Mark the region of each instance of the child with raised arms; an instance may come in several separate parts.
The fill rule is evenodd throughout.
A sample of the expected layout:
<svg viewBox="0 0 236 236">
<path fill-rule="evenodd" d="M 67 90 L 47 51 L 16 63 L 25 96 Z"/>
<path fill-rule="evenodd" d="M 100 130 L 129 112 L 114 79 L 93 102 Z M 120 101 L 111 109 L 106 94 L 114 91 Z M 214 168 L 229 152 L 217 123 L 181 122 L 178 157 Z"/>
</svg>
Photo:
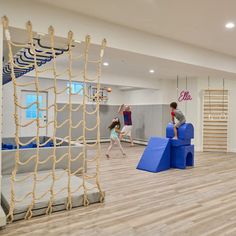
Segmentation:
<svg viewBox="0 0 236 236">
<path fill-rule="evenodd" d="M 120 122 L 119 118 L 114 118 L 112 121 L 111 125 L 108 127 L 110 131 L 110 144 L 107 150 L 106 155 L 107 158 L 110 158 L 110 156 L 109 154 L 114 144 L 117 144 L 124 158 L 126 155 L 122 147 L 119 137 L 120 133 L 121 133 L 120 128 Z"/>
</svg>

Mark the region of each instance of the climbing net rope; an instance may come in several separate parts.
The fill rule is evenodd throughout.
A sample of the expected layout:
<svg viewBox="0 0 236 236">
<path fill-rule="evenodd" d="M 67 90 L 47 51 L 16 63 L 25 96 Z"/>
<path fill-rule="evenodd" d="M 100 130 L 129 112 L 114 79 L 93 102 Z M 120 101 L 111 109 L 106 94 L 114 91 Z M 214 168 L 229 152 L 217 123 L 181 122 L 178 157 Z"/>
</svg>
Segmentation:
<svg viewBox="0 0 236 236">
<path fill-rule="evenodd" d="M 73 56 L 73 46 L 74 40 L 72 31 L 68 31 L 67 43 L 68 49 L 65 53 L 67 58 L 67 67 L 64 72 L 58 73 L 56 60 L 57 54 L 55 47 L 55 38 L 54 29 L 51 25 L 48 30 L 50 45 L 47 49 L 42 49 L 38 50 L 34 40 L 34 34 L 31 22 L 27 22 L 26 26 L 28 41 L 25 45 L 16 43 L 11 40 L 11 31 L 7 17 L 3 17 L 2 20 L 5 36 L 7 42 L 9 61 L 11 79 L 13 84 L 14 91 L 14 104 L 15 138 L 16 147 L 15 158 L 15 166 L 11 175 L 11 192 L 10 207 L 7 220 L 11 223 L 14 219 L 14 212 L 16 203 L 20 203 L 27 198 L 31 199 L 27 211 L 25 215 L 25 219 L 30 219 L 33 215 L 33 211 L 35 204 L 48 194 L 51 196 L 45 214 L 51 214 L 53 211 L 53 206 L 56 196 L 62 192 L 67 192 L 67 202 L 66 209 L 70 210 L 73 207 L 72 202 L 72 195 L 76 192 L 83 190 L 83 205 L 89 205 L 88 192 L 92 189 L 87 186 L 87 181 L 92 182 L 100 194 L 100 201 L 104 201 L 104 193 L 101 188 L 100 183 L 100 156 L 101 152 L 100 141 L 100 123 L 99 108 L 100 102 L 99 95 L 102 60 L 106 43 L 105 38 L 101 43 L 99 55 L 97 60 L 90 60 L 89 53 L 91 42 L 90 36 L 86 36 L 81 56 Z M 72 86 L 72 65 L 75 60 L 80 60 L 83 64 L 82 74 L 83 88 L 82 103 L 76 105 L 72 103 Z M 54 100 L 52 105 L 42 108 L 39 101 L 39 94 L 42 90 L 40 87 L 40 74 L 44 72 L 50 72 L 53 79 L 53 85 L 42 91 L 51 91 L 54 95 Z M 13 47 L 22 48 L 28 48 L 33 56 L 33 62 L 27 65 L 21 65 L 17 64 L 13 52 Z M 33 86 L 36 93 L 36 101 L 26 106 L 22 105 L 19 96 L 18 88 L 27 88 L 27 86 Z M 63 173 L 67 175 L 67 186 L 59 190 L 55 190 L 55 184 L 63 176 L 57 176 L 56 173 L 57 164 L 63 160 L 66 160 L 67 166 Z M 34 81 L 21 83 L 16 78 L 15 73 L 17 69 L 26 69 L 34 67 Z M 15 190 L 15 183 L 22 184 L 29 178 L 32 178 L 32 186 L 31 191 L 26 193 L 23 197 L 17 198 Z M 94 95 L 95 107 L 92 111 L 88 109 L 87 100 L 89 96 L 86 87 L 86 83 L 92 83 L 96 85 L 98 92 Z M 37 107 L 37 114 L 36 118 L 26 123 L 22 123 L 20 116 L 20 111 L 24 111 L 34 105 Z M 26 142 L 21 139 L 20 133 L 20 129 L 31 125 L 36 123 L 36 134 L 33 138 Z M 33 142 L 36 144 L 35 153 L 25 161 L 21 160 L 21 155 L 20 148 Z M 40 148 L 51 141 L 53 144 L 53 154 L 46 157 L 42 160 L 40 157 Z M 40 112 L 44 111 L 48 112 L 50 108 L 53 110 L 54 118 L 43 126 L 40 122 Z M 38 183 L 43 181 L 47 178 L 50 178 L 51 182 L 50 188 L 46 189 L 44 193 L 38 196 L 36 191 Z M 40 137 L 40 130 L 49 126 L 53 126 L 52 136 L 42 144 Z M 17 174 L 19 168 L 26 165 L 33 162 L 34 171 L 23 177 L 18 177 Z M 40 70 L 38 61 L 38 57 L 48 56 L 50 54 L 52 58 L 51 64 L 48 68 Z M 47 162 L 52 162 L 52 166 L 48 174 L 42 178 L 39 177 L 39 166 Z M 67 76 L 69 85 L 59 91 L 57 84 L 59 75 Z M 72 189 L 72 185 L 71 181 L 72 177 L 81 173 L 82 182 L 77 189 Z M 58 107 L 58 96 L 68 91 L 68 102 L 62 107 Z M 66 125 L 68 128 L 68 135 L 60 140 L 56 136 L 57 130 Z M 57 152 L 57 146 L 66 141 L 68 145 L 67 153 L 60 156 Z M 72 154 L 73 143 L 78 143 L 82 144 L 82 151 L 75 158 Z M 58 119 L 58 113 L 64 110 L 68 111 L 68 117 L 63 122 L 59 124 Z M 97 134 L 94 143 L 87 143 L 87 132 L 94 131 Z M 88 73 L 88 67 L 90 63 L 95 64 L 96 68 L 96 74 L 92 79 Z M 87 122 L 87 117 L 93 115 L 96 122 L 95 127 L 88 127 Z M 83 134 L 76 138 L 72 138 L 72 131 L 81 128 Z M 74 112 L 81 112 L 82 118 L 75 123 L 72 117 Z M 83 164 L 75 170 L 72 170 L 73 163 L 80 159 Z M 94 150 L 92 159 L 87 157 L 86 151 L 89 147 Z M 92 175 L 86 171 L 86 167 L 90 162 L 93 169 Z"/>
</svg>

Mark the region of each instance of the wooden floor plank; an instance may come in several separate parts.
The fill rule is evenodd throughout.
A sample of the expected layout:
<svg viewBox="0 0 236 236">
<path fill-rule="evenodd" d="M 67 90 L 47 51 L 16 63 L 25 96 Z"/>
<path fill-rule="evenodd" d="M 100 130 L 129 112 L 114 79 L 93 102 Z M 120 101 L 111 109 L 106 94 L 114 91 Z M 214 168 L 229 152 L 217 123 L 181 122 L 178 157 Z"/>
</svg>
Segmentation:
<svg viewBox="0 0 236 236">
<path fill-rule="evenodd" d="M 137 164 L 144 149 L 144 146 L 140 146 L 130 147 L 126 144 L 124 144 L 127 155 L 126 159 L 122 157 L 119 150 L 115 149 L 111 154 L 112 157 L 108 160 L 104 157 L 104 153 L 107 145 L 103 144 L 103 157 L 101 161 L 101 180 L 103 189 L 106 191 L 106 199 L 104 203 L 74 209 L 68 212 L 58 212 L 51 215 L 34 218 L 28 221 L 21 221 L 10 224 L 0 232 L 0 236 L 5 236 L 70 235 L 74 236 L 83 235 L 89 236 L 110 235 L 114 235 L 131 236 L 135 235 L 188 236 L 236 235 L 236 153 L 196 153 L 195 164 L 195 168 L 184 170 L 179 170 L 173 169 L 168 171 L 155 174 L 137 170 L 136 169 Z"/>
</svg>

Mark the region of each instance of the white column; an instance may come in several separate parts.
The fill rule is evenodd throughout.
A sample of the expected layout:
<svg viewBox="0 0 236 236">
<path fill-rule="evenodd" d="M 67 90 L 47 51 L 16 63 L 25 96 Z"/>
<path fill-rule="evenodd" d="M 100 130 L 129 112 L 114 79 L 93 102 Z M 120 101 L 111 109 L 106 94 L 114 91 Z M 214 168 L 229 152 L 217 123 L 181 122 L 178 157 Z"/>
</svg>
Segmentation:
<svg viewBox="0 0 236 236">
<path fill-rule="evenodd" d="M 0 145 L 2 142 L 2 70 L 3 52 L 3 31 L 2 24 L 0 24 Z M 5 214 L 2 209 L 1 204 L 0 206 L 0 227 L 5 226 L 6 224 L 6 218 Z M 0 148 L 0 204 L 1 202 L 1 186 L 2 176 L 1 165 L 2 161 L 1 150 Z"/>
</svg>

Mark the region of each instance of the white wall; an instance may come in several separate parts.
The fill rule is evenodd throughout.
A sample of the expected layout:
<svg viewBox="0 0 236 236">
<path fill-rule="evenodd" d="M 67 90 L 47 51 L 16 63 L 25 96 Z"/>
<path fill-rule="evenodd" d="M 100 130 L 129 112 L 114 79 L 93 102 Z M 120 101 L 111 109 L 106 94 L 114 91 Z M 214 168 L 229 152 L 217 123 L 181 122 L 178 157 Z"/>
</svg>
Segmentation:
<svg viewBox="0 0 236 236">
<path fill-rule="evenodd" d="M 116 86 L 112 86 L 112 91 L 109 95 L 109 100 L 107 104 L 113 105 L 126 104 L 134 105 L 141 104 L 168 104 L 172 101 L 175 101 L 177 97 L 176 90 L 176 80 L 166 80 L 162 79 L 160 82 L 160 90 L 148 89 L 142 89 L 127 91 L 121 90 Z M 207 89 L 207 78 L 190 78 L 188 81 L 188 88 L 193 98 L 191 101 L 179 103 L 179 107 L 186 115 L 188 122 L 194 123 L 195 131 L 195 136 L 194 143 L 196 146 L 196 150 L 202 150 L 202 97 L 202 90 Z M 11 82 L 3 86 L 3 137 L 13 137 L 15 131 L 13 113 L 14 109 L 13 92 L 13 87 Z M 225 88 L 229 90 L 229 122 L 228 145 L 229 151 L 236 152 L 236 135 L 235 128 L 236 112 L 234 105 L 236 98 L 236 80 L 225 80 Z M 218 78 L 211 78 L 211 89 L 222 89 L 222 79 Z M 52 80 L 48 79 L 41 79 L 41 88 L 43 89 L 52 85 Z M 185 78 L 179 78 L 179 92 L 185 88 Z M 63 103 L 68 101 L 68 94 L 58 96 L 58 101 Z M 58 84 L 59 89 L 61 89 L 66 85 L 66 81 L 60 80 Z M 48 96 L 49 106 L 53 101 L 53 93 L 49 93 Z M 82 99 L 77 96 L 73 100 L 74 103 L 80 103 Z M 18 81 L 25 82 L 33 79 L 25 77 Z M 53 114 L 51 111 L 48 118 L 53 120 Z"/>
<path fill-rule="evenodd" d="M 195 131 L 195 137 L 193 142 L 195 145 L 196 150 L 201 151 L 202 149 L 202 91 L 208 87 L 207 77 L 203 78 L 188 78 L 188 84 L 187 88 L 190 92 L 193 99 L 191 101 L 183 102 L 178 103 L 179 109 L 181 109 L 186 116 L 188 122 L 194 123 Z M 177 95 L 176 80 L 164 80 L 164 79 L 160 81 L 160 90 L 152 90 L 148 89 L 129 91 L 124 92 L 125 103 L 130 105 L 139 104 L 168 104 L 172 101 L 176 101 Z M 228 142 L 228 151 L 232 152 L 236 152 L 236 135 L 235 128 L 236 112 L 235 108 L 236 94 L 236 80 L 230 79 L 225 79 L 225 89 L 229 89 L 229 119 Z M 222 89 L 222 78 L 211 78 L 211 89 Z M 179 91 L 186 89 L 185 78 L 179 78 Z"/>
<path fill-rule="evenodd" d="M 169 104 L 171 101 L 176 100 L 176 93 L 172 92 L 177 90 L 176 89 L 175 84 L 173 80 L 169 80 L 163 79 L 159 81 L 159 89 L 146 89 L 148 88 L 141 89 L 124 91 L 124 98 L 125 102 L 124 103 L 132 105 L 147 104 Z"/>
<path fill-rule="evenodd" d="M 236 80 L 231 79 L 230 81 L 226 79 L 225 82 L 225 89 L 229 89 L 229 113 L 228 134 L 228 151 L 235 152 L 236 152 L 236 135 L 235 128 L 236 112 L 235 108 L 236 94 Z M 198 103 L 198 112 L 200 115 L 202 111 L 201 107 L 202 101 L 202 90 L 207 89 L 207 79 L 205 78 L 202 78 L 198 79 L 198 98 L 199 96 Z M 222 78 L 214 78 L 212 79 L 211 80 L 211 89 L 222 89 Z M 202 135 L 202 122 L 201 118 L 199 119 L 198 120 L 198 125 L 199 129 L 197 130 L 199 139 L 198 141 L 198 145 L 202 147 L 202 138 L 201 140 Z"/>
<path fill-rule="evenodd" d="M 2 131 L 3 137 L 14 137 L 15 132 L 14 119 L 13 115 L 14 113 L 14 104 L 13 89 L 13 85 L 10 81 L 10 83 L 3 85 L 3 112 L 4 110 L 3 117 L 3 126 Z M 112 92 L 108 93 L 109 99 L 106 104 L 114 105 L 123 104 L 123 99 L 122 92 L 115 86 L 109 86 L 112 88 Z M 43 90 L 53 85 L 53 79 L 44 79 L 40 78 L 40 89 Z M 58 96 L 57 103 L 64 103 L 68 102 L 69 97 L 66 92 Z M 59 92 L 65 88 L 67 81 L 63 80 L 58 80 L 57 85 Z M 54 103 L 54 94 L 51 90 L 48 93 L 48 106 Z M 76 95 L 72 96 L 72 103 L 82 103 L 82 96 Z M 21 90 L 35 90 L 34 86 L 29 86 L 26 88 L 18 88 L 17 93 L 20 100 L 21 94 Z M 29 82 L 33 80 L 33 78 L 23 77 L 16 80 L 20 83 Z M 53 111 L 54 110 L 50 109 L 48 115 L 48 121 L 53 120 Z M 50 135 L 52 131 L 52 127 L 48 131 L 48 135 Z M 30 136 L 33 134 L 25 134 L 24 132 L 24 136 Z"/>
<path fill-rule="evenodd" d="M 10 20 L 10 25 L 17 27 L 24 28 L 28 19 L 32 21 L 34 30 L 46 33 L 49 25 L 54 25 L 57 36 L 65 37 L 69 29 L 73 30 L 76 39 L 81 39 L 87 34 L 91 34 L 93 43 L 101 43 L 102 38 L 106 37 L 108 41 L 108 46 L 115 48 L 129 51 L 151 56 L 167 59 L 224 71 L 236 73 L 236 59 L 232 57 L 215 52 L 196 47 L 172 40 L 160 37 L 124 27 L 99 20 L 80 15 L 76 13 L 26 0 L 16 1 L 18 0 L 0 0 L 0 15 L 8 15 Z M 161 102 L 159 103 L 168 103 L 176 97 L 175 81 L 171 84 L 165 83 L 161 85 L 156 81 L 149 81 L 132 79 L 121 78 L 117 75 L 112 75 L 105 78 L 103 82 L 109 81 L 114 84 L 130 86 L 138 84 L 138 87 L 151 88 L 152 82 L 158 90 L 141 90 L 125 92 L 120 96 L 120 92 L 110 94 L 114 99 L 114 103 L 122 103 L 122 99 L 126 103 L 134 104 L 136 102 L 140 104 Z M 187 103 L 186 110 L 184 104 L 180 104 L 180 108 L 187 113 L 187 119 L 195 124 L 196 136 L 195 142 L 197 147 L 201 148 L 201 90 L 206 87 L 206 78 L 193 80 L 189 88 L 194 98 L 192 101 Z M 236 150 L 235 138 L 236 132 L 233 131 L 234 126 L 233 122 L 235 119 L 235 113 L 233 106 L 236 94 L 234 90 L 236 82 L 232 81 L 227 81 L 226 85 L 230 90 L 230 109 L 229 150 Z M 8 97 L 4 102 L 4 114 L 8 114 L 8 104 L 12 98 Z M 4 122 L 3 132 L 6 133 L 12 128 Z M 220 86 L 216 79 L 214 82 L 216 87 Z M 42 11 L 44 16 L 42 19 Z"/>
<path fill-rule="evenodd" d="M 2 143 L 2 96 L 3 98 L 2 91 L 2 60 L 0 60 L 0 73 L 1 71 L 0 76 L 0 143 Z M 2 48 L 3 42 L 2 25 L 0 25 L 0 58 L 2 58 L 3 53 Z M 2 177 L 1 172 L 1 151 L 0 154 L 0 194 L 1 192 L 1 181 Z M 1 205 L 0 207 L 0 228 L 1 226 Z M 1 193 L 0 195 L 0 203 L 1 201 Z"/>
<path fill-rule="evenodd" d="M 122 76 L 118 74 L 112 73 L 106 73 L 103 68 L 102 72 L 101 81 L 99 81 L 103 84 L 107 84 L 115 86 L 134 86 L 138 88 L 150 88 L 159 89 L 160 85 L 160 81 L 156 78 L 147 78 L 133 77 L 129 76 L 128 79 L 126 76 Z M 76 71 L 73 67 L 73 79 L 77 81 L 83 81 L 83 79 L 82 74 L 76 74 Z M 51 71 L 45 71 L 44 73 L 40 74 L 41 78 L 52 78 L 52 74 Z M 67 63 L 63 66 L 61 65 L 57 65 L 57 70 L 59 73 L 66 70 Z M 40 67 L 40 70 L 44 70 L 46 68 L 50 68 L 51 64 L 50 61 L 49 63 L 45 64 L 45 66 Z M 33 71 L 26 74 L 28 75 L 26 76 L 33 77 L 35 72 Z M 63 80 L 66 78 L 58 77 L 58 80 Z M 89 73 L 94 74 L 94 71 L 91 70 Z M 92 75 L 91 78 L 93 77 Z"/>
<path fill-rule="evenodd" d="M 188 88 L 193 98 L 193 100 L 186 103 L 184 102 L 179 104 L 179 108 L 185 113 L 188 121 L 194 124 L 195 130 L 195 137 L 194 142 L 196 149 L 202 151 L 202 128 L 203 130 L 202 121 L 202 91 L 208 88 L 208 82 L 207 77 L 203 78 L 194 78 L 188 79 Z M 228 133 L 228 151 L 232 152 L 236 152 L 236 135 L 235 128 L 236 112 L 235 108 L 236 94 L 236 80 L 232 79 L 225 79 L 225 89 L 229 89 L 229 123 L 228 128 L 229 126 Z M 211 84 L 210 89 L 222 89 L 222 78 L 211 78 L 210 83 Z M 185 88 L 185 79 L 183 78 L 180 82 L 180 90 Z"/>
</svg>

